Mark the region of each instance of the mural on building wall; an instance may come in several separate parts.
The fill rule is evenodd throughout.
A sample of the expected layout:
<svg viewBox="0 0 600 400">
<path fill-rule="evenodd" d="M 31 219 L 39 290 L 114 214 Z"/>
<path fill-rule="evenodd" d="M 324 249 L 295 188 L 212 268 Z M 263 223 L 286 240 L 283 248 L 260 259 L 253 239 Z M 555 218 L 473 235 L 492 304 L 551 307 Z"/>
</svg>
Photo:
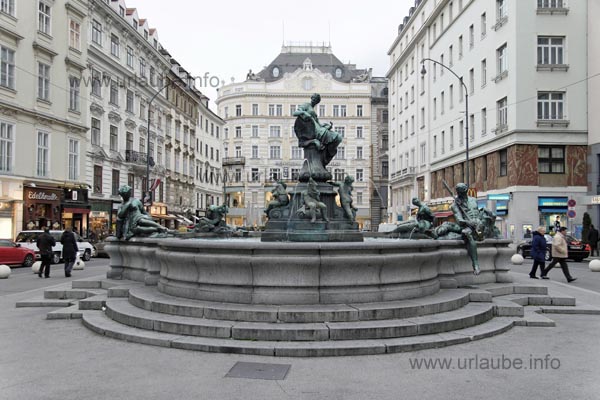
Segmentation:
<svg viewBox="0 0 600 400">
<path fill-rule="evenodd" d="M 487 171 L 487 184 L 488 182 L 487 189 L 490 190 L 497 189 L 498 183 L 498 174 L 499 160 L 499 156 L 497 152 L 487 155 L 488 166 Z"/>
<path fill-rule="evenodd" d="M 587 170 L 586 166 L 587 162 L 587 150 L 586 146 L 567 146 L 566 151 L 566 170 L 568 178 L 568 186 L 587 186 Z"/>
<path fill-rule="evenodd" d="M 538 151 L 536 145 L 516 145 L 508 148 L 508 171 L 515 171 L 515 173 L 508 173 L 509 185 L 513 185 L 534 186 L 538 185 Z"/>
</svg>

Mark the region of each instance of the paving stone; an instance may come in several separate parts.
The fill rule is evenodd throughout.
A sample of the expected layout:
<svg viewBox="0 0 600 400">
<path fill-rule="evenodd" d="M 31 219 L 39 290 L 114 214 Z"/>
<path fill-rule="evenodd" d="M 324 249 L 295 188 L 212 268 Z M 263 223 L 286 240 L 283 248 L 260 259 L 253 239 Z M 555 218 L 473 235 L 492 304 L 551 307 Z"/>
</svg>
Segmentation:
<svg viewBox="0 0 600 400">
<path fill-rule="evenodd" d="M 552 327 L 556 326 L 555 322 L 552 320 L 532 310 L 526 310 L 523 320 L 526 321 L 526 326 L 531 327 Z"/>
<path fill-rule="evenodd" d="M 474 302 L 492 302 L 492 293 L 488 292 L 490 291 L 475 289 L 471 289 L 473 290 L 469 290 L 469 301 Z"/>
<path fill-rule="evenodd" d="M 83 299 L 78 302 L 80 310 L 101 310 L 106 305 L 107 295 L 105 294 L 101 294 Z"/>
<path fill-rule="evenodd" d="M 505 300 L 500 298 L 494 298 L 494 312 L 496 316 L 502 317 L 513 316 L 522 317 L 524 314 L 524 307 L 521 305 L 509 300 Z"/>
</svg>

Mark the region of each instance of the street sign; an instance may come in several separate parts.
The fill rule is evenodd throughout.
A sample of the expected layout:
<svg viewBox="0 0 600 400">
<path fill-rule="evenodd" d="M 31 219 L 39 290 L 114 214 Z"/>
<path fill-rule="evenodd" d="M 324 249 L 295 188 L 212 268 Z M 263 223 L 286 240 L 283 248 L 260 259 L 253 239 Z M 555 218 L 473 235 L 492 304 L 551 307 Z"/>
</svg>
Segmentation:
<svg viewBox="0 0 600 400">
<path fill-rule="evenodd" d="M 570 199 L 569 201 L 568 199 L 568 207 L 575 207 L 576 205 L 576 201 L 574 199 Z"/>
<path fill-rule="evenodd" d="M 568 218 L 572 219 L 576 217 L 576 212 L 573 210 L 569 210 L 567 213 Z"/>
</svg>

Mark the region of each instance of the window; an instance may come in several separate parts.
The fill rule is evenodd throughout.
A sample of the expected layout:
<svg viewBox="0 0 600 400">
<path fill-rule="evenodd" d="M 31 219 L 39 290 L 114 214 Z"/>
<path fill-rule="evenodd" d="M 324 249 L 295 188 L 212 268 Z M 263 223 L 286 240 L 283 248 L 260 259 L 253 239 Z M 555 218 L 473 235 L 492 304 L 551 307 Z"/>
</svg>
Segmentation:
<svg viewBox="0 0 600 400">
<path fill-rule="evenodd" d="M 11 89 L 15 89 L 15 52 L 5 47 L 0 45 L 0 85 Z"/>
<path fill-rule="evenodd" d="M 253 116 L 257 116 L 259 113 L 259 108 L 258 104 L 252 104 L 252 114 Z"/>
<path fill-rule="evenodd" d="M 131 68 L 134 68 L 134 53 L 132 48 L 128 46 L 127 49 L 127 66 Z"/>
<path fill-rule="evenodd" d="M 361 192 L 357 192 L 356 195 L 356 202 L 358 205 L 362 205 L 363 203 L 363 193 Z"/>
<path fill-rule="evenodd" d="M 116 169 L 113 169 L 112 172 L 111 193 L 114 196 L 118 196 L 118 192 L 120 184 L 120 171 Z"/>
<path fill-rule="evenodd" d="M 340 115 L 340 106 L 338 105 L 334 105 L 333 108 L 333 117 L 339 117 Z"/>
<path fill-rule="evenodd" d="M 473 68 L 469 70 L 469 94 L 472 95 L 473 95 L 474 91 L 475 83 L 474 69 Z"/>
<path fill-rule="evenodd" d="M 271 116 L 275 116 L 275 105 L 273 104 L 269 104 L 268 107 L 268 115 Z"/>
<path fill-rule="evenodd" d="M 496 0 L 497 19 L 499 20 L 504 18 L 507 17 L 506 0 Z"/>
<path fill-rule="evenodd" d="M 450 45 L 448 51 L 448 58 L 449 66 L 452 67 L 453 65 L 453 47 L 454 46 Z"/>
<path fill-rule="evenodd" d="M 464 36 L 460 35 L 458 41 L 458 55 L 459 59 L 462 59 L 463 55 L 463 37 Z"/>
<path fill-rule="evenodd" d="M 319 116 L 321 117 L 325 116 L 326 110 L 326 106 L 324 105 L 319 105 Z"/>
<path fill-rule="evenodd" d="M 487 17 L 485 11 L 482 15 L 481 13 L 480 23 L 481 31 L 481 39 L 485 38 L 487 29 Z"/>
<path fill-rule="evenodd" d="M 0 11 L 10 15 L 15 16 L 15 9 L 14 4 L 15 6 L 15 0 L 0 0 Z"/>
<path fill-rule="evenodd" d="M 141 77 L 145 78 L 146 76 L 146 64 L 145 59 L 140 57 L 139 64 L 139 73 Z"/>
<path fill-rule="evenodd" d="M 472 49 L 474 48 L 474 40 L 475 42 L 474 36 L 475 38 L 474 29 L 474 25 L 470 25 L 469 28 L 469 48 Z"/>
<path fill-rule="evenodd" d="M 257 145 L 253 145 L 251 149 L 252 153 L 251 152 L 251 157 L 254 159 L 258 159 L 259 157 L 259 146 Z"/>
<path fill-rule="evenodd" d="M 79 140 L 69 139 L 69 149 L 68 168 L 69 180 L 77 180 L 79 177 Z"/>
<path fill-rule="evenodd" d="M 483 59 L 481 62 L 481 86 L 482 88 L 486 86 L 487 80 L 487 63 L 486 59 Z"/>
<path fill-rule="evenodd" d="M 281 104 L 277 104 L 276 107 L 276 116 L 282 116 L 283 114 L 283 105 Z"/>
<path fill-rule="evenodd" d="M 100 46 L 102 46 L 102 26 L 100 22 L 96 20 L 92 20 L 92 41 Z"/>
<path fill-rule="evenodd" d="M 565 148 L 562 146 L 538 146 L 538 154 L 539 172 L 542 173 L 549 174 L 553 173 L 558 174 L 563 174 L 565 171 L 564 165 L 565 163 Z"/>
<path fill-rule="evenodd" d="M 441 154 L 445 154 L 445 132 L 443 129 L 441 132 Z"/>
<path fill-rule="evenodd" d="M 363 182 L 364 178 L 364 170 L 362 169 L 356 169 L 356 171 L 355 178 L 357 182 Z"/>
<path fill-rule="evenodd" d="M 251 130 L 252 128 L 252 137 L 253 137 L 257 138 L 259 135 L 259 126 L 257 125 L 252 125 Z"/>
<path fill-rule="evenodd" d="M 112 79 L 110 89 L 110 97 L 109 102 L 114 105 L 118 105 L 119 101 L 119 92 L 118 83 Z"/>
<path fill-rule="evenodd" d="M 381 164 L 381 174 L 383 177 L 387 177 L 389 173 L 389 165 L 388 161 L 382 161 Z"/>
<path fill-rule="evenodd" d="M 298 168 L 291 168 L 291 179 L 295 181 L 298 181 L 299 179 L 300 169 Z"/>
<path fill-rule="evenodd" d="M 111 35 L 111 54 L 116 57 L 119 57 L 119 49 L 120 51 L 119 42 L 119 38 L 115 35 Z"/>
<path fill-rule="evenodd" d="M 251 171 L 251 181 L 254 182 L 258 182 L 260 181 L 260 177 L 259 170 L 258 168 L 252 168 Z"/>
<path fill-rule="evenodd" d="M 454 148 L 454 125 L 450 126 L 449 137 L 449 149 L 451 152 Z"/>
<path fill-rule="evenodd" d="M 507 150 L 505 149 L 499 151 L 499 159 L 500 163 L 499 168 L 499 176 L 507 176 L 507 164 L 508 166 L 507 159 Z"/>
<path fill-rule="evenodd" d="M 40 62 L 38 62 L 38 99 L 49 101 L 50 79 L 50 66 Z"/>
<path fill-rule="evenodd" d="M 427 156 L 426 149 L 426 143 L 424 142 L 420 144 L 420 157 L 421 165 L 425 165 L 426 163 L 426 154 Z"/>
<path fill-rule="evenodd" d="M 241 126 L 236 126 L 235 129 L 235 137 L 237 138 L 241 138 L 242 136 L 242 130 Z"/>
<path fill-rule="evenodd" d="M 278 168 L 270 168 L 269 173 L 269 178 L 273 181 L 277 181 L 281 179 L 281 170 Z"/>
<path fill-rule="evenodd" d="M 364 138 L 363 137 L 363 127 L 361 126 L 357 126 L 356 129 L 356 137 L 360 139 Z"/>
<path fill-rule="evenodd" d="M 101 145 L 101 122 L 99 119 L 93 118 L 91 120 L 91 144 L 97 146 Z"/>
<path fill-rule="evenodd" d="M 464 138 L 466 134 L 465 135 L 464 125 L 464 121 L 460 120 L 462 121 L 459 121 L 459 146 L 463 146 L 464 144 Z"/>
<path fill-rule="evenodd" d="M 49 35 L 51 34 L 51 6 L 42 1 L 38 1 L 38 29 L 39 31 Z"/>
<path fill-rule="evenodd" d="M 126 151 L 132 151 L 133 149 L 133 143 L 134 141 L 132 132 L 127 132 L 126 135 Z"/>
<path fill-rule="evenodd" d="M 508 123 L 508 119 L 507 98 L 505 97 L 497 102 L 497 122 L 498 128 L 502 130 L 507 128 Z"/>
<path fill-rule="evenodd" d="M 357 146 L 356 153 L 356 158 L 359 159 L 363 159 L 363 147 L 361 146 Z"/>
<path fill-rule="evenodd" d="M 91 92 L 93 95 L 101 97 L 101 73 L 98 71 L 93 69 L 91 74 L 92 78 L 92 90 Z"/>
<path fill-rule="evenodd" d="M 274 138 L 278 138 L 281 137 L 281 127 L 279 126 L 270 126 L 269 129 L 269 136 Z"/>
<path fill-rule="evenodd" d="M 346 117 L 347 115 L 346 109 L 346 105 L 341 105 L 340 108 L 340 116 L 342 117 Z"/>
<path fill-rule="evenodd" d="M 134 113 L 134 95 L 133 91 L 128 89 L 126 95 L 126 110 L 127 112 Z"/>
<path fill-rule="evenodd" d="M 564 64 L 564 37 L 538 37 L 537 56 L 537 63 L 540 65 L 553 65 Z"/>
<path fill-rule="evenodd" d="M 537 3 L 537 7 L 540 8 L 563 8 L 564 4 L 563 0 L 538 0 Z"/>
<path fill-rule="evenodd" d="M 343 146 L 338 146 L 337 153 L 335 157 L 336 159 L 341 160 L 345 159 L 345 147 Z"/>
<path fill-rule="evenodd" d="M 118 151 L 118 127 L 111 125 L 110 128 L 110 150 L 115 152 Z"/>
<path fill-rule="evenodd" d="M 239 104 L 235 106 L 236 112 L 236 116 L 238 116 L 238 117 L 242 115 L 242 106 Z"/>
<path fill-rule="evenodd" d="M 0 122 L 0 172 L 10 172 L 14 169 L 12 165 L 14 156 L 13 154 L 14 144 L 14 125 L 4 122 Z"/>
<path fill-rule="evenodd" d="M 486 108 L 482 108 L 481 111 L 481 135 L 484 136 L 486 135 L 487 131 L 487 110 Z"/>
<path fill-rule="evenodd" d="M 49 133 L 40 131 L 38 131 L 37 134 L 37 176 L 42 177 L 47 177 L 49 172 Z"/>
<path fill-rule="evenodd" d="M 345 170 L 343 169 L 338 168 L 334 169 L 334 180 L 337 181 L 343 181 L 345 178 Z"/>
<path fill-rule="evenodd" d="M 303 157 L 303 150 L 301 147 L 297 146 L 293 146 L 292 145 L 291 150 L 292 159 L 302 159 Z"/>
<path fill-rule="evenodd" d="M 93 189 L 94 194 L 95 193 L 102 193 L 103 184 L 102 180 L 103 174 L 102 166 L 96 165 L 94 165 Z"/>
<path fill-rule="evenodd" d="M 270 159 L 281 159 L 281 147 L 278 145 L 272 145 L 274 146 L 270 146 Z"/>
<path fill-rule="evenodd" d="M 564 119 L 564 104 L 565 92 L 538 92 L 537 111 L 537 116 L 538 120 L 560 120 Z"/>
<path fill-rule="evenodd" d="M 475 118 L 474 114 L 471 114 L 469 117 L 469 125 L 471 129 L 470 128 L 469 136 L 470 140 L 474 140 L 475 134 Z"/>
<path fill-rule="evenodd" d="M 80 79 L 72 76 L 69 79 L 69 110 L 74 111 L 80 111 Z"/>
<path fill-rule="evenodd" d="M 80 23 L 70 18 L 69 23 L 69 46 L 75 49 L 80 50 L 81 46 L 81 27 Z"/>
<path fill-rule="evenodd" d="M 508 68 L 507 53 L 507 45 L 505 44 L 498 48 L 497 51 L 497 61 L 498 75 L 500 75 L 505 72 L 506 72 Z"/>
<path fill-rule="evenodd" d="M 445 111 L 445 93 L 443 90 L 440 95 L 440 115 L 443 115 Z"/>
<path fill-rule="evenodd" d="M 357 105 L 356 108 L 356 114 L 358 117 L 362 117 L 363 115 L 363 105 Z"/>
<path fill-rule="evenodd" d="M 452 83 L 449 87 L 449 109 L 453 109 L 454 105 L 454 87 Z"/>
</svg>

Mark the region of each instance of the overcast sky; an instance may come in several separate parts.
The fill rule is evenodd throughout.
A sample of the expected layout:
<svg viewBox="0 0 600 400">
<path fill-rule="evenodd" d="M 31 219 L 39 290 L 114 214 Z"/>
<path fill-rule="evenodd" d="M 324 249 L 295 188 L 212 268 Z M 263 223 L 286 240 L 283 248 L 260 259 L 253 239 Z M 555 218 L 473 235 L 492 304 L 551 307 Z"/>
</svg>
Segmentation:
<svg viewBox="0 0 600 400">
<path fill-rule="evenodd" d="M 343 62 L 352 62 L 359 68 L 373 68 L 374 76 L 384 76 L 389 67 L 388 51 L 397 34 L 397 28 L 415 0 L 375 0 L 367 1 L 345 0 L 308 0 L 289 2 L 270 0 L 221 0 L 217 1 L 179 0 L 126 0 L 127 6 L 137 8 L 140 18 L 147 18 L 151 28 L 157 28 L 161 44 L 194 76 L 203 76 L 208 73 L 230 84 L 232 76 L 238 82 L 244 80 L 249 69 L 258 72 L 280 53 L 282 42 L 331 42 L 334 54 Z M 215 110 L 216 91 L 209 87 L 200 89 L 211 98 L 211 108 Z"/>
</svg>

